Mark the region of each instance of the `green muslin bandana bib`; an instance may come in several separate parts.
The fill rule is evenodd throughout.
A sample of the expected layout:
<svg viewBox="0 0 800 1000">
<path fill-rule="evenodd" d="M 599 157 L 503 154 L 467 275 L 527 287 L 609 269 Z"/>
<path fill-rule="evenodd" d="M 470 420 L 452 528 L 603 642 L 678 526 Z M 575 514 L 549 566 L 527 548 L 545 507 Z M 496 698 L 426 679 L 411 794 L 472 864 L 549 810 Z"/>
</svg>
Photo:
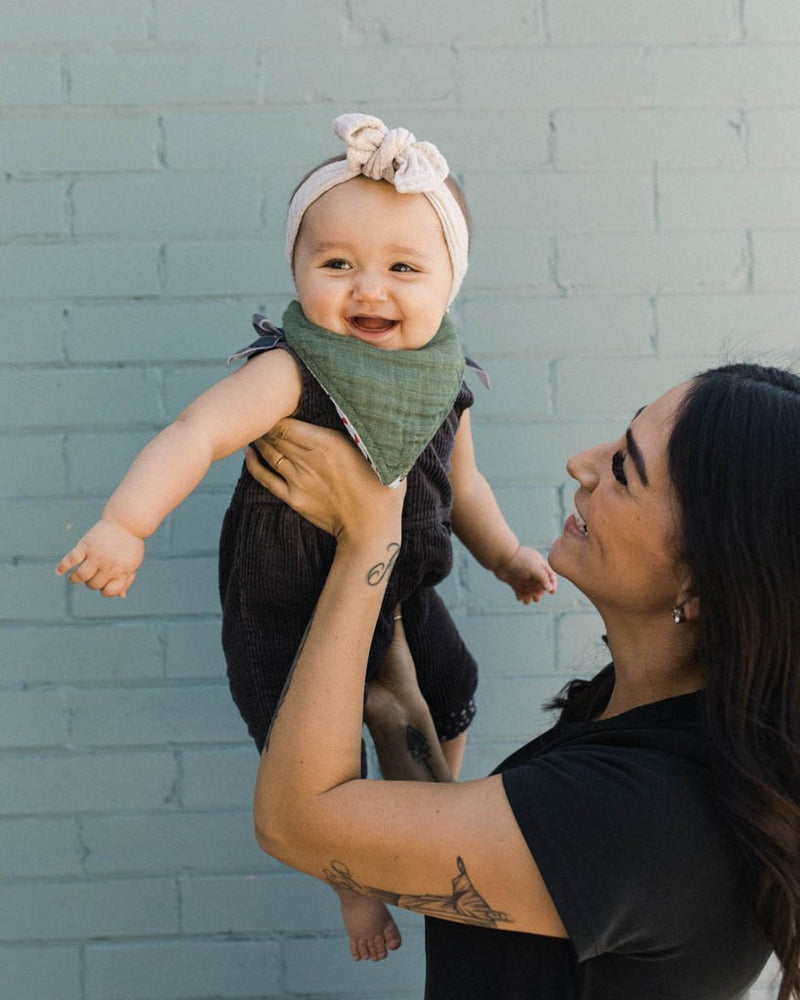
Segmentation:
<svg viewBox="0 0 800 1000">
<path fill-rule="evenodd" d="M 453 406 L 463 380 L 465 363 L 456 328 L 446 315 L 433 339 L 418 350 L 389 351 L 374 347 L 355 338 L 334 333 L 308 322 L 298 301 L 293 301 L 287 309 L 282 322 L 285 337 L 333 402 L 348 431 L 385 485 L 394 485 L 406 476 Z"/>
</svg>

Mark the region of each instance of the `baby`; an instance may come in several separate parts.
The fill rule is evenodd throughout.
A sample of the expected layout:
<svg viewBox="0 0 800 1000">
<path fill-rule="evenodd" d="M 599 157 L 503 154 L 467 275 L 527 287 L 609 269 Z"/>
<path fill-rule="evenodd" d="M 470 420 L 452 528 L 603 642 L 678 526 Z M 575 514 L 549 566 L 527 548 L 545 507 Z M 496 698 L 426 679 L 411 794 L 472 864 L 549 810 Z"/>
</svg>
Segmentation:
<svg viewBox="0 0 800 1000">
<path fill-rule="evenodd" d="M 258 339 L 235 356 L 248 362 L 196 399 L 143 449 L 107 503 L 99 520 L 60 562 L 55 571 L 108 597 L 126 596 L 144 556 L 144 541 L 203 478 L 211 463 L 232 454 L 290 415 L 350 434 L 385 485 L 407 478 L 402 548 L 384 570 L 392 574 L 372 646 L 366 678 L 373 677 L 390 645 L 398 605 L 422 690 L 454 777 L 459 769 L 474 708 L 477 669 L 435 588 L 452 566 L 451 528 L 482 565 L 496 574 L 526 604 L 557 588 L 555 576 L 541 553 L 519 543 L 475 461 L 468 410 L 474 397 L 463 380 L 465 362 L 455 328 L 446 313 L 466 273 L 469 242 L 468 214 L 464 197 L 437 148 L 401 128 L 389 130 L 378 118 L 352 113 L 335 119 L 334 131 L 347 144 L 347 154 L 313 169 L 292 195 L 287 220 L 287 253 L 297 293 L 278 329 L 256 316 Z M 335 542 L 268 493 L 244 468 L 223 524 L 219 566 L 223 640 L 232 695 L 260 752 L 268 743 L 268 730 L 287 676 L 331 564 Z M 342 890 L 340 900 L 354 958 L 382 958 L 400 943 L 399 931 L 382 902 Z"/>
</svg>

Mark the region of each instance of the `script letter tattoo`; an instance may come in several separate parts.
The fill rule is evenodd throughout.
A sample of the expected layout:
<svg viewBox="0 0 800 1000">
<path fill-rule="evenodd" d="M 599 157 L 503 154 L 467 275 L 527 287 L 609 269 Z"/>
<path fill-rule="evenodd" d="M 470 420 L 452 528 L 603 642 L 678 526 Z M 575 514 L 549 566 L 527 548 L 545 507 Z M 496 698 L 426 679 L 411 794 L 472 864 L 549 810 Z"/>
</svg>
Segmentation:
<svg viewBox="0 0 800 1000">
<path fill-rule="evenodd" d="M 400 547 L 399 543 L 392 542 L 387 546 L 387 550 L 390 554 L 386 562 L 380 562 L 376 564 L 368 571 L 367 578 L 367 583 L 371 586 L 376 586 L 380 584 L 387 575 L 391 573 L 400 551 Z"/>
<path fill-rule="evenodd" d="M 474 887 L 468 875 L 462 857 L 456 857 L 458 873 L 452 880 L 452 893 L 448 895 L 418 895 L 398 893 L 360 885 L 342 861 L 331 861 L 331 868 L 323 870 L 324 878 L 335 888 L 348 889 L 360 894 L 374 897 L 391 904 L 428 915 L 461 923 L 493 928 L 499 923 L 514 923 L 513 918 L 509 914 L 494 910 Z"/>
</svg>

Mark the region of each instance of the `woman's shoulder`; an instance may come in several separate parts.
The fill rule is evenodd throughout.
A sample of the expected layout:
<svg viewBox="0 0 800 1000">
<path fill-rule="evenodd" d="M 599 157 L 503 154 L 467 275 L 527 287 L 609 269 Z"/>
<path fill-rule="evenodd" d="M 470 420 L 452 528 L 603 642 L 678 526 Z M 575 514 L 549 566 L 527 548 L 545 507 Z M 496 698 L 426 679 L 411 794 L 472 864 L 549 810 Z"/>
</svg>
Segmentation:
<svg viewBox="0 0 800 1000">
<path fill-rule="evenodd" d="M 726 817 L 715 798 L 711 778 L 702 691 L 645 706 L 600 722 L 562 723 L 500 766 L 505 794 L 528 847 L 553 895 L 556 906 L 582 958 L 622 949 L 647 953 L 666 939 L 683 943 L 712 921 L 734 916 L 750 905 L 746 865 Z"/>
<path fill-rule="evenodd" d="M 575 838 L 582 829 L 584 841 L 607 838 L 620 847 L 640 853 L 645 846 L 656 851 L 668 842 L 674 846 L 673 857 L 696 850 L 716 852 L 723 867 L 729 865 L 730 832 L 711 793 L 710 746 L 704 722 L 705 711 L 703 691 L 648 704 L 603 721 L 561 722 L 506 760 L 499 767 L 506 793 L 521 828 L 537 838 Z M 541 817 L 549 817 L 545 828 Z"/>
</svg>

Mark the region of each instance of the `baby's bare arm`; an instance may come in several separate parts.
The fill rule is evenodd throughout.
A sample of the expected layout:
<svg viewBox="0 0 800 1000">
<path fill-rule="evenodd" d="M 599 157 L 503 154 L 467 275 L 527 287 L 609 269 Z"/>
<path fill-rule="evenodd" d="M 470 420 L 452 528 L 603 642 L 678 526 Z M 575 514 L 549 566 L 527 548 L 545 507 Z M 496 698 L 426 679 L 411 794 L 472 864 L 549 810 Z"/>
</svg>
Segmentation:
<svg viewBox="0 0 800 1000">
<path fill-rule="evenodd" d="M 526 604 L 537 601 L 547 592 L 554 593 L 557 587 L 557 579 L 544 556 L 532 548 L 521 544 L 504 517 L 489 483 L 479 470 L 476 463 L 468 413 L 464 413 L 457 433 L 452 462 L 451 480 L 453 488 L 453 526 L 455 533 L 481 565 L 490 570 L 502 581 L 510 585 L 518 600 Z"/>
<path fill-rule="evenodd" d="M 477 466 L 472 438 L 469 414 L 466 410 L 462 416 L 455 440 L 450 477 L 453 489 L 453 505 L 452 520 L 455 533 L 481 565 L 494 572 L 511 559 L 519 547 L 519 540 L 506 521 L 490 485 Z"/>
<path fill-rule="evenodd" d="M 301 389 L 300 373 L 292 357 L 282 350 L 260 355 L 203 394 L 142 450 L 109 500 L 98 522 L 56 566 L 58 576 L 71 571 L 70 582 L 84 583 L 110 597 L 126 593 L 144 556 L 143 540 L 151 535 L 167 515 L 200 483 L 212 462 L 227 456 L 260 435 L 297 408 Z"/>
</svg>

